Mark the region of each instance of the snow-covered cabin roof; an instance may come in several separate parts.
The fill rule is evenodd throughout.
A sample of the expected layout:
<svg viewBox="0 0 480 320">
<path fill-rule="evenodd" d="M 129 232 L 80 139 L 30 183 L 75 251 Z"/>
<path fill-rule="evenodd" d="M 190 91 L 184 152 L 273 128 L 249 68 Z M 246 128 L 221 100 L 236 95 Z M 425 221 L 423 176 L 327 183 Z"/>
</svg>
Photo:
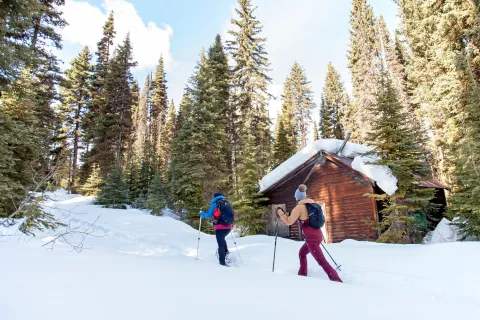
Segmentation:
<svg viewBox="0 0 480 320">
<path fill-rule="evenodd" d="M 311 143 L 273 170 L 259 181 L 260 193 L 263 193 L 301 166 L 313 157 L 321 152 L 332 153 L 336 153 L 344 141 L 336 139 L 321 139 Z M 377 160 L 371 157 L 361 156 L 372 149 L 370 147 L 354 143 L 347 142 L 343 150 L 339 155 L 344 157 L 353 159 L 350 167 L 376 182 L 377 186 L 390 195 L 394 194 L 397 189 L 397 179 L 392 174 L 391 170 L 386 166 L 372 165 L 367 163 Z"/>
</svg>

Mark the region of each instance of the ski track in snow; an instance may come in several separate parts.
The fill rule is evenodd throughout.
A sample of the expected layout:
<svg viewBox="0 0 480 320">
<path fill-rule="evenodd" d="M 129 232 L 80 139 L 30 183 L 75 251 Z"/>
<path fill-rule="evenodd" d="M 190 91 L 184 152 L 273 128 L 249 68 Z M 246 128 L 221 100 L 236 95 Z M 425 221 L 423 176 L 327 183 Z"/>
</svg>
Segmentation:
<svg viewBox="0 0 480 320">
<path fill-rule="evenodd" d="M 63 319 L 63 315 L 48 311 L 58 304 L 64 305 L 61 310 L 83 305 L 82 311 L 65 310 L 75 319 L 224 319 L 224 312 L 229 310 L 228 319 L 290 319 L 309 314 L 304 304 L 301 308 L 282 303 L 282 299 L 318 303 L 318 298 L 326 304 L 319 314 L 326 319 L 362 319 L 389 314 L 389 319 L 446 319 L 471 317 L 480 315 L 480 276 L 477 269 L 480 264 L 480 243 L 451 243 L 428 245 L 389 245 L 349 240 L 326 246 L 336 261 L 342 265 L 341 277 L 345 284 L 331 283 L 312 257 L 308 256 L 309 278 L 298 277 L 298 250 L 303 243 L 278 238 L 275 273 L 271 273 L 274 237 L 254 236 L 236 239 L 243 263 L 238 256 L 231 237 L 226 238 L 234 262 L 232 268 L 219 267 L 215 253 L 217 247 L 214 235 L 201 234 L 200 247 L 200 261 L 195 261 L 198 231 L 179 221 L 169 217 L 154 217 L 135 209 L 121 210 L 107 209 L 92 205 L 93 198 L 77 196 L 58 192 L 50 194 L 51 199 L 45 202 L 45 208 L 72 227 L 88 228 L 98 218 L 94 228 L 94 236 L 85 239 L 85 251 L 79 254 L 72 252 L 69 246 L 58 241 L 53 251 L 40 247 L 61 231 L 43 233 L 35 238 L 22 236 L 12 237 L 11 229 L 0 229 L 0 234 L 11 235 L 0 239 L 0 258 L 4 276 L 0 283 L 0 319 Z M 232 301 L 220 306 L 210 295 L 232 294 Z M 127 307 L 128 303 L 145 307 L 135 313 Z M 28 308 L 23 308 L 23 301 L 39 299 Z M 123 301 L 125 295 L 131 297 L 131 301 Z M 68 239 L 74 241 L 80 239 L 74 236 Z M 96 300 L 106 300 L 103 305 Z"/>
</svg>

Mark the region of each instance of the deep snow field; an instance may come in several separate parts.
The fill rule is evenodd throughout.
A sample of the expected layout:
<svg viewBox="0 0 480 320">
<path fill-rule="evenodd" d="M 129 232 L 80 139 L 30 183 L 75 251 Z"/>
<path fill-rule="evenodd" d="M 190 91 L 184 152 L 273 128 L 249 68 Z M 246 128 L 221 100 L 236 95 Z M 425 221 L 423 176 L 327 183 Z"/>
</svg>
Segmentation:
<svg viewBox="0 0 480 320">
<path fill-rule="evenodd" d="M 298 262 L 298 250 L 303 243 L 282 239 L 278 239 L 275 272 L 271 273 L 274 243 L 274 237 L 254 236 L 236 239 L 242 262 L 237 254 L 231 236 L 227 240 L 235 262 L 232 268 L 219 267 L 215 254 L 216 244 L 214 236 L 202 234 L 200 244 L 200 259 L 195 261 L 198 231 L 170 217 L 155 217 L 136 209 L 122 210 L 106 209 L 92 205 L 92 198 L 56 192 L 50 195 L 52 200 L 45 202 L 45 207 L 73 228 L 88 229 L 93 232 L 84 242 L 83 250 L 77 254 L 63 239 L 43 247 L 65 228 L 28 238 L 12 228 L 0 228 L 0 320 L 81 320 L 100 319 L 104 320 L 179 319 L 191 320 L 236 319 L 342 319 L 368 320 L 375 319 L 480 319 L 480 243 L 460 242 L 423 245 L 388 245 L 350 240 L 325 246 L 342 267 L 340 274 L 345 283 L 332 283 L 309 255 L 309 274 L 307 278 L 297 276 Z M 77 244 L 81 239 L 81 235 L 71 235 L 66 239 Z"/>
</svg>

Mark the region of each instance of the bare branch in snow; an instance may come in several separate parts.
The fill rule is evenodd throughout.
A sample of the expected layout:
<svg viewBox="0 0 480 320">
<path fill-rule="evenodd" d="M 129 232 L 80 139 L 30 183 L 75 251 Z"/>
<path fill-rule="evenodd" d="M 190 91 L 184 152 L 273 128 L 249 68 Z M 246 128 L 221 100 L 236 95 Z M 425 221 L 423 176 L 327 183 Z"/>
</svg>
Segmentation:
<svg viewBox="0 0 480 320">
<path fill-rule="evenodd" d="M 49 249 L 52 250 L 57 242 L 64 243 L 71 246 L 72 250 L 78 253 L 82 252 L 85 249 L 92 249 L 83 246 L 85 241 L 88 237 L 103 237 L 107 235 L 106 233 L 98 235 L 94 233 L 97 231 L 95 225 L 99 219 L 101 215 L 99 215 L 93 223 L 89 225 L 85 230 L 80 227 L 71 228 L 70 223 L 62 233 L 56 236 L 51 240 L 44 244 L 42 247 L 50 246 Z M 80 237 L 80 239 L 75 239 L 76 237 Z"/>
</svg>

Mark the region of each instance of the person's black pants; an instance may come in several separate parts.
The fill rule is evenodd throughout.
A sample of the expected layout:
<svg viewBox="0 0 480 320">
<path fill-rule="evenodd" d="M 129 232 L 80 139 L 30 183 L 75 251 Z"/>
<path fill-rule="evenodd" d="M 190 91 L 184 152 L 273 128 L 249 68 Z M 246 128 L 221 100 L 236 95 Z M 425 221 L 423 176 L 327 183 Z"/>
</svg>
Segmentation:
<svg viewBox="0 0 480 320">
<path fill-rule="evenodd" d="M 226 255 L 229 251 L 228 250 L 227 243 L 225 239 L 228 234 L 229 234 L 231 230 L 230 229 L 226 229 L 224 230 L 217 230 L 215 231 L 216 239 L 218 244 L 218 248 L 219 262 L 221 265 L 225 265 L 225 259 Z"/>
</svg>

